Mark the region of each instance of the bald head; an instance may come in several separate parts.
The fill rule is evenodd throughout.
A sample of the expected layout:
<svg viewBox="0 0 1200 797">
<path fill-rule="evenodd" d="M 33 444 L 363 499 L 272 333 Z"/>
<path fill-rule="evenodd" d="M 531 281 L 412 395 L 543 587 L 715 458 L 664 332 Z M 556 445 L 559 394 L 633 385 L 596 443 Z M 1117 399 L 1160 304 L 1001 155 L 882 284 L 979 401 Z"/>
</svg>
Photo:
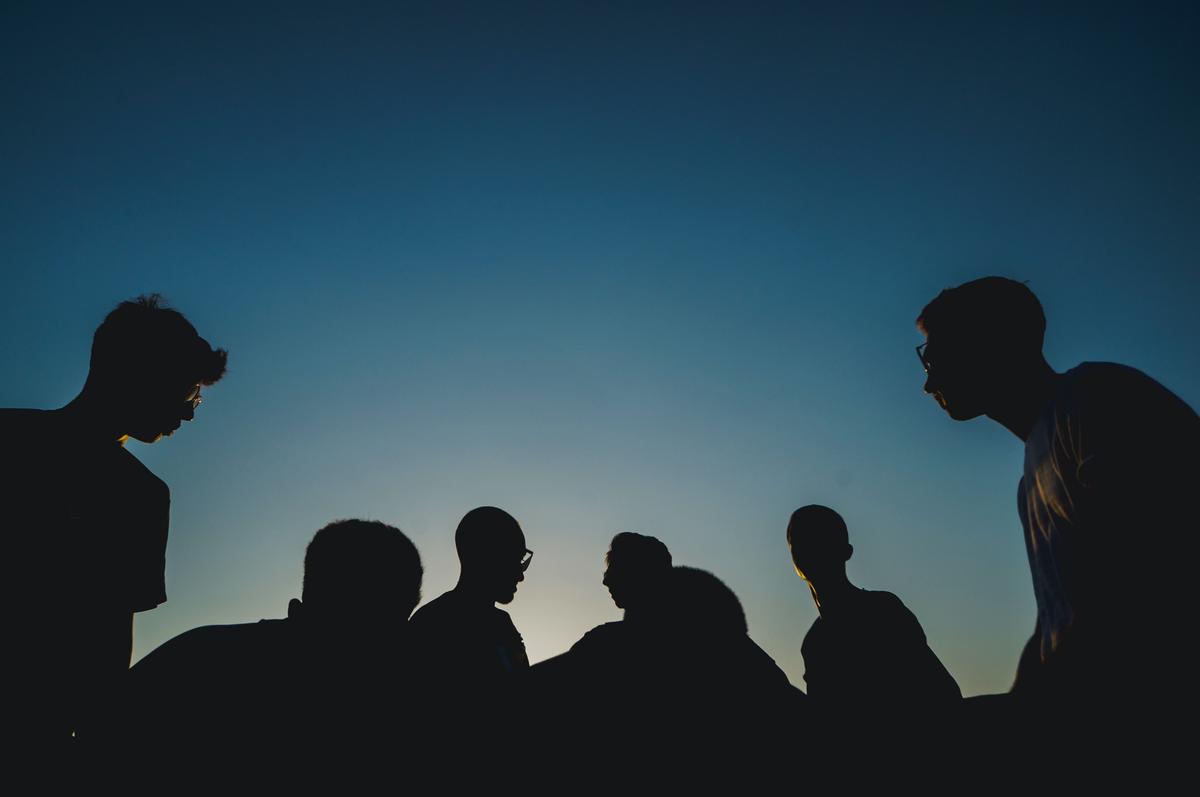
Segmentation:
<svg viewBox="0 0 1200 797">
<path fill-rule="evenodd" d="M 515 595 L 516 585 L 524 579 L 523 573 L 527 565 L 524 561 L 527 554 L 525 536 L 516 519 L 502 509 L 488 506 L 473 509 L 462 518 L 456 530 L 455 541 L 462 570 L 462 579 L 472 588 L 486 592 L 494 600 L 501 603 L 509 603 Z"/>
<path fill-rule="evenodd" d="M 845 562 L 850 558 L 853 549 L 848 540 L 848 532 L 845 522 L 837 512 L 828 507 L 814 504 L 799 508 L 792 514 L 787 529 L 787 539 L 795 567 L 802 577 L 811 580 L 820 577 L 829 572 L 844 570 Z"/>
</svg>

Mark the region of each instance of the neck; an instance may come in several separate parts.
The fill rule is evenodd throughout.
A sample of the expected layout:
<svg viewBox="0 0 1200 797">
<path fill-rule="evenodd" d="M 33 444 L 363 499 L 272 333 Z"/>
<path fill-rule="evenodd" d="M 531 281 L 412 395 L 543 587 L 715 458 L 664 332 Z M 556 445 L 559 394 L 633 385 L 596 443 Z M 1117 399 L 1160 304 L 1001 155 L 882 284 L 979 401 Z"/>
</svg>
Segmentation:
<svg viewBox="0 0 1200 797">
<path fill-rule="evenodd" d="M 459 576 L 460 577 L 454 589 L 455 592 L 466 599 L 470 602 L 485 606 L 495 606 L 495 600 L 490 597 L 488 590 L 465 574 Z"/>
<path fill-rule="evenodd" d="M 85 389 L 70 402 L 59 410 L 72 424 L 76 425 L 83 434 L 91 438 L 123 443 L 128 435 L 120 431 L 121 426 L 105 402 L 99 401 L 85 385 Z"/>
<path fill-rule="evenodd" d="M 1025 375 L 1009 381 L 1010 389 L 997 408 L 988 412 L 988 417 L 999 423 L 1023 441 L 1027 441 L 1043 409 L 1053 396 L 1061 380 L 1061 375 L 1054 371 L 1044 359 L 1040 359 L 1038 363 Z"/>
<path fill-rule="evenodd" d="M 815 604 L 822 617 L 831 612 L 836 614 L 845 602 L 847 597 L 855 593 L 858 589 L 848 579 L 844 571 L 828 575 L 820 579 L 819 585 L 816 581 L 809 580 L 808 584 Z"/>
</svg>

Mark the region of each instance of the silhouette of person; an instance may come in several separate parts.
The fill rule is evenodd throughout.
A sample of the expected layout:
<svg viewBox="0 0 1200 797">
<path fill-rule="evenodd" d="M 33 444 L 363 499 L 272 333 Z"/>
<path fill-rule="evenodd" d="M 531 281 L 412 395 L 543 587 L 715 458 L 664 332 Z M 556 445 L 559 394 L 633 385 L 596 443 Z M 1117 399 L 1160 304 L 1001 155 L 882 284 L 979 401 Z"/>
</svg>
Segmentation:
<svg viewBox="0 0 1200 797">
<path fill-rule="evenodd" d="M 605 570 L 601 581 L 607 588 L 615 605 L 624 611 L 623 620 L 601 624 L 589 631 L 565 653 L 543 662 L 535 667 L 534 687 L 543 701 L 548 701 L 547 710 L 553 710 L 556 698 L 564 691 L 627 691 L 626 682 L 637 679 L 642 664 L 641 657 L 649 643 L 645 635 L 652 636 L 660 630 L 663 623 L 661 615 L 664 596 L 672 577 L 672 557 L 666 546 L 658 538 L 631 532 L 622 532 L 613 537 L 605 557 Z"/>
<path fill-rule="evenodd" d="M 1024 471 L 1018 487 L 1018 506 L 1038 610 L 1034 631 L 1021 656 L 1008 705 L 1015 711 L 1036 711 L 1039 724 L 1052 714 L 1065 736 L 1126 723 L 1126 727 L 1159 726 L 1155 713 L 1189 687 L 1180 669 L 1190 657 L 1184 630 L 1193 619 L 1189 580 L 1174 540 L 1187 539 L 1196 525 L 1192 495 L 1200 477 L 1195 451 L 1200 443 L 1200 420 L 1192 408 L 1148 375 L 1124 365 L 1088 361 L 1060 374 L 1049 365 L 1042 352 L 1046 321 L 1041 303 L 1026 285 L 1001 277 L 984 277 L 941 292 L 920 313 L 916 324 L 927 340 L 917 349 L 927 376 L 924 387 L 953 420 L 967 420 L 984 415 L 1005 427 L 1024 443 Z"/>
<path fill-rule="evenodd" d="M 179 312 L 166 306 L 156 293 L 120 303 L 94 332 L 88 376 L 79 395 L 57 410 L 0 409 L 0 430 L 12 455 L 1 495 L 11 566 L 6 577 L 6 634 L 11 655 L 6 680 L 4 723 L 8 732 L 38 747 L 78 737 L 117 708 L 110 704 L 128 669 L 132 651 L 133 613 L 152 609 L 166 600 L 164 573 L 170 490 L 123 445 L 129 437 L 151 444 L 193 418 L 203 387 L 218 382 L 226 369 L 226 351 L 212 348 Z"/>
<path fill-rule="evenodd" d="M 597 626 L 564 654 L 534 666 L 531 679 L 541 722 L 539 741 L 553 751 L 557 759 L 584 765 L 596 744 L 620 743 L 621 759 L 609 763 L 628 773 L 675 772 L 698 754 L 712 753 L 738 767 L 772 759 L 777 721 L 793 721 L 802 697 L 772 659 L 750 639 L 743 607 L 730 589 L 708 571 L 672 566 L 668 549 L 656 538 L 633 534 L 618 534 L 610 547 L 604 581 L 618 606 L 625 608 L 625 620 Z"/>
<path fill-rule="evenodd" d="M 140 747 L 149 746 L 160 756 L 157 763 L 165 768 L 200 763 L 212 774 L 247 765 L 277 767 L 279 762 L 266 754 L 274 752 L 295 756 L 300 749 L 327 755 L 368 744 L 386 734 L 392 739 L 421 717 L 408 669 L 407 620 L 420 599 L 423 568 L 417 548 L 401 530 L 378 521 L 352 519 L 332 522 L 318 531 L 306 548 L 301 598 L 289 601 L 286 619 L 267 619 L 254 623 L 199 627 L 173 638 L 143 658 L 131 670 L 125 738 Z M 308 772 L 317 761 L 305 761 Z"/>
<path fill-rule="evenodd" d="M 898 711 L 918 709 L 925 712 L 956 703 L 962 698 L 958 685 L 928 645 L 920 623 L 895 594 L 884 591 L 868 591 L 855 586 L 846 575 L 846 563 L 853 553 L 844 519 L 826 506 L 808 505 L 793 512 L 787 528 L 787 540 L 796 572 L 808 585 L 819 614 L 802 643 L 807 691 L 813 707 L 826 718 L 839 717 L 856 720 L 867 714 L 877 717 Z"/>
<path fill-rule="evenodd" d="M 429 679 L 441 688 L 452 690 L 456 700 L 473 701 L 501 688 L 507 676 L 528 669 L 529 664 L 523 641 L 507 612 L 494 606 L 511 602 L 532 558 L 521 527 L 509 513 L 494 507 L 479 507 L 467 513 L 456 528 L 455 541 L 461 569 L 456 587 L 421 607 L 412 617 L 412 629 L 417 652 L 429 669 Z"/>
</svg>

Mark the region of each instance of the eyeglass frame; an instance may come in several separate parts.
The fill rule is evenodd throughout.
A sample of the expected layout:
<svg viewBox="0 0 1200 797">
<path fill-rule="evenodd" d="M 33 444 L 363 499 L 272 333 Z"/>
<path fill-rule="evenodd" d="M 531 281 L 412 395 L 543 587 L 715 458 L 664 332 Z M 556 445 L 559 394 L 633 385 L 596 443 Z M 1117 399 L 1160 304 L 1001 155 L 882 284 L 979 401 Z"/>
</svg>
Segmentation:
<svg viewBox="0 0 1200 797">
<path fill-rule="evenodd" d="M 926 341 L 914 348 L 926 374 L 928 374 L 930 370 L 930 363 L 926 358 L 924 353 L 928 345 L 928 341 Z"/>
<path fill-rule="evenodd" d="M 184 403 L 190 403 L 192 406 L 193 412 L 202 402 L 201 392 L 202 386 L 199 382 L 189 391 L 188 395 L 184 399 Z"/>
</svg>

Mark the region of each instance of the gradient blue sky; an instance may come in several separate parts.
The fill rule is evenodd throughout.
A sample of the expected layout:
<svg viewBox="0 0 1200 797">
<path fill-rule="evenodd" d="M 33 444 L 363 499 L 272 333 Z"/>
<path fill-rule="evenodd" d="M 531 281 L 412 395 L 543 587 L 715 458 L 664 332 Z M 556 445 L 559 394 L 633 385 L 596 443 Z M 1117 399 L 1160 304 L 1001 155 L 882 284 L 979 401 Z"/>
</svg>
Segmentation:
<svg viewBox="0 0 1200 797">
<path fill-rule="evenodd" d="M 599 580 L 608 539 L 622 529 L 660 536 L 680 562 L 713 570 L 742 597 L 755 638 L 801 686 L 800 640 L 816 613 L 788 558 L 783 528 L 796 505 L 825 502 L 845 514 L 856 550 L 849 572 L 860 585 L 896 591 L 921 619 L 933 646 L 969 694 L 1006 689 L 1034 612 L 1015 499 L 1022 447 L 1008 432 L 984 420 L 955 425 L 922 393 L 913 317 L 940 288 L 992 272 L 1027 280 L 1048 309 L 1048 357 L 1059 368 L 1098 358 L 1135 364 L 1198 405 L 1200 177 L 1199 12 L 1183 4 L 864 3 L 724 4 L 322 4 L 260 2 L 187 6 L 7 3 L 0 17 L 0 101 L 1 406 L 53 407 L 67 402 L 83 382 L 92 330 L 118 300 L 161 291 L 214 343 L 230 349 L 230 372 L 173 440 L 130 448 L 173 487 L 167 605 L 137 618 L 136 657 L 191 626 L 280 616 L 299 589 L 304 544 L 323 523 L 357 515 L 396 524 L 415 540 L 426 564 L 426 599 L 454 585 L 453 527 L 469 507 L 496 503 L 521 520 L 536 559 L 510 610 L 535 661 L 562 651 L 593 625 L 619 616 Z"/>
</svg>

